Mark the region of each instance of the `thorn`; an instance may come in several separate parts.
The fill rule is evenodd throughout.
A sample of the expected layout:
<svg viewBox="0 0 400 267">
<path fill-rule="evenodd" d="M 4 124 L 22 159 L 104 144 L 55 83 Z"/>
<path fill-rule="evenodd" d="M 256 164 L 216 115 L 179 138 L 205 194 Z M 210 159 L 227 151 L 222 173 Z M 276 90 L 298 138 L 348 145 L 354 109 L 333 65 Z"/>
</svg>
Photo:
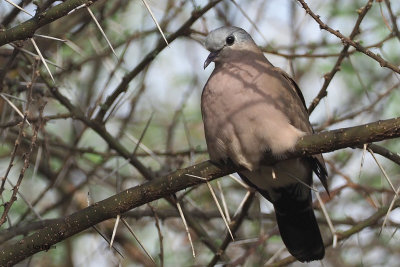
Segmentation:
<svg viewBox="0 0 400 267">
<path fill-rule="evenodd" d="M 119 59 L 115 51 L 106 35 L 98 21 L 92 12 L 89 7 L 86 7 L 93 20 L 94 20 L 96 25 L 102 34 L 110 48 L 117 59 L 118 61 Z"/>
<path fill-rule="evenodd" d="M 223 212 L 217 198 L 213 189 L 210 183 L 208 181 L 206 182 L 212 196 L 216 204 L 218 210 L 225 224 L 232 239 L 234 242 L 234 238 L 229 226 L 229 225 Z"/>
<path fill-rule="evenodd" d="M 33 38 L 30 38 L 31 41 L 41 60 L 49 74 L 53 82 L 54 84 L 55 82 L 55 81 L 46 62 L 40 51 Z"/>
<path fill-rule="evenodd" d="M 117 228 L 119 223 L 120 217 L 120 215 L 117 215 L 116 220 L 113 231 L 109 246 L 110 248 L 111 249 L 113 245 L 113 243 L 115 236 Z"/>
<path fill-rule="evenodd" d="M 4 99 L 18 114 L 23 119 L 25 119 L 25 117 L 21 111 L 2 93 L 0 93 L 0 97 Z M 27 119 L 26 120 L 26 121 L 29 126 L 31 125 Z"/>
<path fill-rule="evenodd" d="M 153 20 L 162 36 L 168 47 L 170 47 L 168 42 L 163 32 L 156 19 L 149 6 L 145 0 L 142 0 L 142 1 L 150 14 Z"/>
<path fill-rule="evenodd" d="M 124 218 L 121 218 L 121 220 L 128 229 L 129 231 L 133 236 L 138 243 L 144 251 L 146 254 L 151 260 L 155 265 L 156 267 L 156 264 L 154 260 L 150 254 L 145 248 L 142 243 L 138 238 L 131 227 L 130 226 Z"/>
<path fill-rule="evenodd" d="M 4 0 L 7 2 L 23 12 L 31 16 L 31 17 L 35 17 L 33 15 L 21 7 L 17 5 L 11 1 L 9 0 Z"/>
<path fill-rule="evenodd" d="M 196 256 L 192 240 L 191 235 L 188 228 L 187 223 L 182 210 L 181 206 L 179 202 L 176 202 L 176 205 L 179 213 L 183 222 L 188 238 L 191 246 L 192 252 L 193 257 L 195 258 Z"/>
</svg>

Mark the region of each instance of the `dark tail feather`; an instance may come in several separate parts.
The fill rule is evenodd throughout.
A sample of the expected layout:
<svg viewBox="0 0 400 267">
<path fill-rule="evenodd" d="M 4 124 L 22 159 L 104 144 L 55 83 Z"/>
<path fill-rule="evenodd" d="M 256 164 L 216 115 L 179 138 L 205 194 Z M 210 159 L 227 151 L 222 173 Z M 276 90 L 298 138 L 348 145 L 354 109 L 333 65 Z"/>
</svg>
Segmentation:
<svg viewBox="0 0 400 267">
<path fill-rule="evenodd" d="M 276 217 L 281 237 L 289 252 L 301 262 L 305 262 L 316 260 L 320 260 L 324 257 L 325 251 L 319 228 L 312 208 L 311 203 L 301 202 L 308 205 L 302 209 L 297 205 L 301 203 L 296 203 L 297 209 L 292 208 L 288 209 L 285 208 L 286 205 L 280 206 L 278 202 L 274 205 L 275 207 Z"/>
<path fill-rule="evenodd" d="M 239 173 L 244 181 L 258 190 L 260 194 L 274 204 L 277 222 L 282 239 L 288 250 L 296 259 L 302 262 L 306 262 L 316 260 L 320 260 L 324 257 L 325 249 L 321 235 L 312 206 L 312 201 L 311 190 L 302 184 L 298 183 L 283 187 L 273 189 L 273 198 L 268 192 L 257 187 L 245 176 Z"/>
</svg>

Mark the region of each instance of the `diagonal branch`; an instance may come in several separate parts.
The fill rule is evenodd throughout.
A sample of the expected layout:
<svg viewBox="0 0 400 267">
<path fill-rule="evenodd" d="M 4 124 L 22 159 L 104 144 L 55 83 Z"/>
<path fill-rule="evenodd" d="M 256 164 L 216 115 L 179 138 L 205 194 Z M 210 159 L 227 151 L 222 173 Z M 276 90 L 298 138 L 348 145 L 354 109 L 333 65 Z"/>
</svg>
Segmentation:
<svg viewBox="0 0 400 267">
<path fill-rule="evenodd" d="M 76 8 L 82 5 L 88 5 L 93 3 L 98 0 L 68 0 L 47 10 L 37 14 L 32 18 L 14 27 L 4 31 L 0 31 L 0 47 L 8 43 L 19 40 L 22 40 L 33 37 L 34 33 L 40 28 L 58 19 L 67 15 Z"/>
<path fill-rule="evenodd" d="M 359 43 L 345 36 L 337 30 L 334 30 L 321 20 L 319 15 L 317 15 L 312 11 L 304 0 L 297 0 L 303 7 L 306 12 L 318 23 L 321 29 L 325 30 L 339 38 L 343 44 L 347 44 L 354 47 L 358 51 L 368 56 L 373 59 L 379 63 L 381 67 L 384 67 L 390 69 L 395 72 L 400 74 L 400 68 L 396 66 L 396 65 L 385 60 L 378 54 L 373 53 L 372 51 L 366 48 Z"/>
<path fill-rule="evenodd" d="M 347 42 L 343 47 L 337 60 L 334 66 L 330 72 L 324 75 L 324 83 L 318 94 L 314 99 L 310 105 L 308 109 L 308 113 L 311 114 L 312 112 L 319 103 L 321 99 L 327 95 L 327 89 L 329 85 L 337 71 L 339 71 L 342 62 L 348 55 L 348 51 L 350 46 Z M 359 35 L 360 29 L 360 25 L 365 16 L 372 5 L 373 0 L 369 0 L 367 4 L 360 10 L 358 18 L 354 27 L 349 37 L 352 41 L 358 33 Z"/>
</svg>

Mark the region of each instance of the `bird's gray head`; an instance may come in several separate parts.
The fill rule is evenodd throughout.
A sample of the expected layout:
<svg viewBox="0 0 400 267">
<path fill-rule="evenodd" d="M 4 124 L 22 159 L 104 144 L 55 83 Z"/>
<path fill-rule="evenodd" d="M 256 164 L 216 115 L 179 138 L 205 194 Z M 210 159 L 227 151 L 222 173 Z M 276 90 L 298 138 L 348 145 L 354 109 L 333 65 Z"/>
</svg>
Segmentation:
<svg viewBox="0 0 400 267">
<path fill-rule="evenodd" d="M 249 50 L 258 51 L 258 48 L 251 36 L 247 32 L 241 28 L 237 27 L 221 27 L 214 30 L 209 33 L 206 39 L 205 44 L 206 49 L 211 52 L 208 57 L 204 63 L 204 69 L 212 62 L 216 62 L 221 60 L 225 58 L 229 58 L 230 52 L 234 51 Z"/>
</svg>

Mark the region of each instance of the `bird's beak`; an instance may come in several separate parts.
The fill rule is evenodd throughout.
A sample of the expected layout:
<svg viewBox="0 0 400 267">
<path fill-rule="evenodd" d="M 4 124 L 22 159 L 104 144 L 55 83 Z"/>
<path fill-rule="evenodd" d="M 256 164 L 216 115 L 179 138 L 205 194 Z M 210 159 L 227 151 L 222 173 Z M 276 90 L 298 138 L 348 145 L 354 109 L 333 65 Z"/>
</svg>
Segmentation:
<svg viewBox="0 0 400 267">
<path fill-rule="evenodd" d="M 216 52 L 211 52 L 208 56 L 205 62 L 204 63 L 204 69 L 206 69 L 206 68 L 210 63 L 214 61 L 214 60 L 218 55 L 219 51 L 214 51 Z"/>
</svg>

